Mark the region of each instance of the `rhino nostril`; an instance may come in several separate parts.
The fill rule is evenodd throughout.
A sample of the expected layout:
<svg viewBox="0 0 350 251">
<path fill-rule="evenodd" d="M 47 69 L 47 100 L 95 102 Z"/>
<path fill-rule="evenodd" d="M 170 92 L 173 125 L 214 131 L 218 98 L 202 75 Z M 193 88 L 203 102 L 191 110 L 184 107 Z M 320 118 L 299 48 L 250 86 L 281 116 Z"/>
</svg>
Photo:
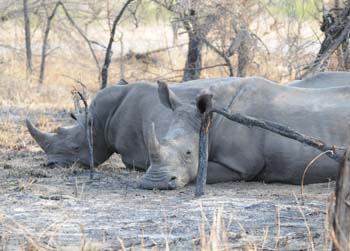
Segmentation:
<svg viewBox="0 0 350 251">
<path fill-rule="evenodd" d="M 170 181 L 175 181 L 177 178 L 178 177 L 172 176 L 170 179 Z"/>
</svg>

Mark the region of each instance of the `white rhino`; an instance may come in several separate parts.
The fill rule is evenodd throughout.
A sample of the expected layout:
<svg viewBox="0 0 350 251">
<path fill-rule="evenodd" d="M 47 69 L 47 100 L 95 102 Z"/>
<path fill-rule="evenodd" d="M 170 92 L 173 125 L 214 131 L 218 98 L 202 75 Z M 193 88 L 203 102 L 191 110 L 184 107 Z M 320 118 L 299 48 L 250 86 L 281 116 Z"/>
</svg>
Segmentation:
<svg viewBox="0 0 350 251">
<path fill-rule="evenodd" d="M 198 155 L 198 137 L 201 116 L 211 104 L 215 107 L 222 107 L 231 112 L 235 112 L 287 125 L 303 133 L 320 139 L 326 142 L 340 146 L 347 145 L 349 141 L 347 120 L 350 114 L 350 87 L 345 87 L 318 89 L 282 86 L 261 78 L 223 78 L 219 79 L 196 80 L 169 87 L 163 83 L 157 85 L 144 83 L 112 86 L 99 92 L 88 109 L 94 125 L 94 155 L 95 165 L 102 163 L 114 152 L 120 153 L 125 166 L 148 170 L 140 180 L 140 187 L 147 189 L 173 189 L 182 187 L 195 179 L 197 173 Z M 259 128 L 249 128 L 226 119 L 215 114 L 209 134 L 209 157 L 207 178 L 209 183 L 240 180 L 262 180 L 266 182 L 281 182 L 299 184 L 306 165 L 318 152 L 310 147 Z M 89 164 L 88 150 L 84 127 L 81 123 L 69 128 L 60 128 L 56 134 L 42 133 L 27 120 L 28 130 L 47 154 L 49 163 L 68 164 L 78 161 L 84 164 Z M 335 178 L 338 170 L 338 163 L 323 156 L 308 173 L 304 183 L 324 182 Z"/>
</svg>

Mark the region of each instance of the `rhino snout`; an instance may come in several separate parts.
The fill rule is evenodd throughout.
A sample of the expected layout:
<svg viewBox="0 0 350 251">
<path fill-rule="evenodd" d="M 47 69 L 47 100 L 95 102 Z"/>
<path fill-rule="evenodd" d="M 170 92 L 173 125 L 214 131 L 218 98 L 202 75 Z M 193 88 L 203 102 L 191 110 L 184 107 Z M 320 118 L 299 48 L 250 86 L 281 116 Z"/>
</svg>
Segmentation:
<svg viewBox="0 0 350 251">
<path fill-rule="evenodd" d="M 162 176 L 164 177 L 151 176 L 146 173 L 145 175 L 141 177 L 138 184 L 141 189 L 146 189 L 153 190 L 151 189 L 169 190 L 173 190 L 177 188 L 178 188 L 177 179 L 177 177 L 173 176 Z"/>
</svg>

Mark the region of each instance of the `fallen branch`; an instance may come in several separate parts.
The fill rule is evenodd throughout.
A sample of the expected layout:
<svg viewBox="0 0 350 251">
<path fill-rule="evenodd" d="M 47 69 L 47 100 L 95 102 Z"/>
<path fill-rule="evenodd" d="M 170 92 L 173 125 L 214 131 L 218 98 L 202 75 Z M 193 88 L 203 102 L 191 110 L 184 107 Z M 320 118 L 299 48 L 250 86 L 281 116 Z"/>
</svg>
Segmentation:
<svg viewBox="0 0 350 251">
<path fill-rule="evenodd" d="M 342 163 L 343 159 L 343 155 L 338 153 L 337 150 L 344 148 L 339 148 L 335 146 L 330 146 L 320 140 L 310 136 L 305 135 L 287 126 L 282 125 L 277 123 L 248 116 L 243 115 L 238 113 L 230 114 L 223 110 L 225 109 L 219 109 L 213 108 L 203 115 L 200 133 L 199 145 L 199 149 L 198 172 L 196 185 L 195 196 L 199 196 L 204 194 L 203 190 L 206 183 L 207 162 L 208 160 L 207 156 L 208 146 L 208 131 L 210 124 L 210 118 L 212 115 L 212 113 L 217 113 L 224 116 L 228 119 L 243 125 L 250 127 L 259 127 L 264 129 L 275 133 L 288 138 L 293 139 L 302 143 L 308 145 L 321 151 L 322 152 L 326 152 L 325 154 L 339 163 Z"/>
</svg>

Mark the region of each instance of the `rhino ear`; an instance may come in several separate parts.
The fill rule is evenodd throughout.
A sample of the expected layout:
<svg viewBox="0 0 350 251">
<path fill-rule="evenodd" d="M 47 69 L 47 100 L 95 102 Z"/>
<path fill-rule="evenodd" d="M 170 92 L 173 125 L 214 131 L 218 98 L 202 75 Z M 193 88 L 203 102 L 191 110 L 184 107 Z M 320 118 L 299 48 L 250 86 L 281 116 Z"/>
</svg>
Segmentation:
<svg viewBox="0 0 350 251">
<path fill-rule="evenodd" d="M 198 111 L 202 114 L 208 111 L 212 108 L 212 100 L 213 94 L 209 92 L 206 92 L 201 94 L 197 97 L 196 104 Z"/>
<path fill-rule="evenodd" d="M 159 81 L 157 82 L 158 86 L 158 92 L 159 98 L 162 104 L 167 107 L 173 110 L 174 111 L 177 107 L 181 105 L 181 103 L 177 96 L 169 89 L 167 84 L 163 82 Z"/>
<path fill-rule="evenodd" d="M 81 114 L 78 114 L 70 113 L 70 117 L 74 120 L 81 126 L 85 125 L 84 124 L 85 119 L 85 115 Z"/>
<path fill-rule="evenodd" d="M 77 121 L 78 120 L 74 113 L 70 113 L 71 118 Z"/>
<path fill-rule="evenodd" d="M 120 82 L 119 80 L 118 85 L 128 85 L 129 83 L 124 79 L 120 79 Z"/>
</svg>

